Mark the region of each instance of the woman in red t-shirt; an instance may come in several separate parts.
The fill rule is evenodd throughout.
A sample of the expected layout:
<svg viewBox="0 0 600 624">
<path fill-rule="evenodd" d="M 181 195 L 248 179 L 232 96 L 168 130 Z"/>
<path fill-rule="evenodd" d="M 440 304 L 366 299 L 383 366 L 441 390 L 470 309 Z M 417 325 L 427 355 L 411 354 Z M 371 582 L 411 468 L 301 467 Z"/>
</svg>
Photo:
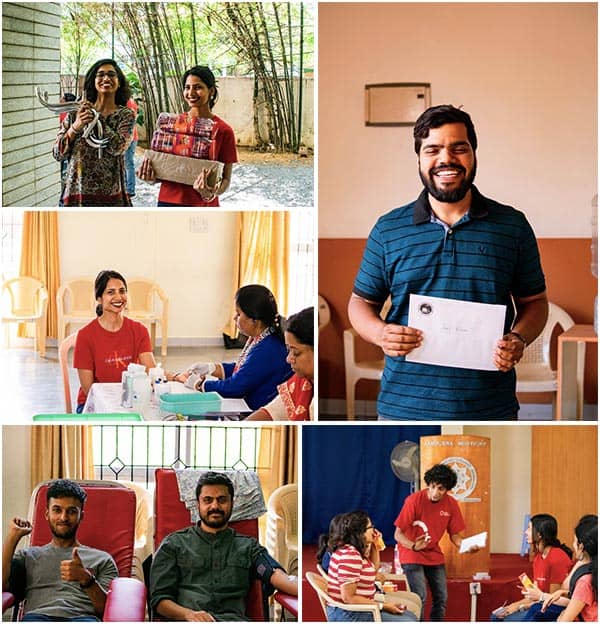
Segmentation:
<svg viewBox="0 0 600 624">
<path fill-rule="evenodd" d="M 533 554 L 533 586 L 528 588 L 523 587 L 522 592 L 524 598 L 505 606 L 500 612 L 492 614 L 492 621 L 500 620 L 511 621 L 528 621 L 533 619 L 533 610 L 539 609 L 544 594 L 551 593 L 560 588 L 572 566 L 572 550 L 558 539 L 558 529 L 556 519 L 549 514 L 537 514 L 532 516 L 525 534 Z"/>
<path fill-rule="evenodd" d="M 170 181 L 162 181 L 157 205 L 163 207 L 196 206 L 210 207 L 219 206 L 218 197 L 228 189 L 231 180 L 233 163 L 237 162 L 236 140 L 232 129 L 227 123 L 211 111 L 218 97 L 217 83 L 213 73 L 207 66 L 195 66 L 185 72 L 182 79 L 183 96 L 190 108 L 184 121 L 187 125 L 209 125 L 210 140 L 202 142 L 199 158 L 218 161 L 224 164 L 222 177 L 213 187 L 209 183 L 209 169 L 203 169 L 192 186 Z M 152 182 L 157 180 L 150 160 L 145 157 L 137 174 L 141 179 Z M 207 120 L 207 124 L 201 124 L 201 120 Z"/>
<path fill-rule="evenodd" d="M 82 412 L 90 386 L 96 382 L 112 383 L 121 381 L 122 373 L 130 363 L 140 363 L 148 369 L 156 366 L 148 331 L 145 326 L 124 316 L 128 300 L 126 279 L 119 273 L 111 270 L 100 271 L 96 278 L 94 287 L 97 304 L 96 310 L 97 318 L 78 331 L 73 358 L 73 365 L 78 371 L 80 386 L 77 402 L 77 413 Z"/>
</svg>

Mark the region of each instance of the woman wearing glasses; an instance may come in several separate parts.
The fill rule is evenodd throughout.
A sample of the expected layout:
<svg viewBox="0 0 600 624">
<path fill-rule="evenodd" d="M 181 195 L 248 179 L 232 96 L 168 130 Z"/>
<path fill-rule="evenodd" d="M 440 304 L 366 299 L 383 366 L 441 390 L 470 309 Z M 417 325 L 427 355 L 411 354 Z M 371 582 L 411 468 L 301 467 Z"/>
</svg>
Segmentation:
<svg viewBox="0 0 600 624">
<path fill-rule="evenodd" d="M 339 524 L 339 534 L 329 535 L 329 545 L 333 551 L 330 559 L 328 571 L 328 594 L 338 602 L 356 605 L 360 604 L 377 606 L 381 613 L 381 621 L 414 621 L 418 619 L 405 603 L 397 602 L 394 598 L 384 601 L 384 596 L 376 593 L 375 582 L 380 561 L 380 555 L 375 543 L 379 534 L 365 511 L 354 511 L 344 515 Z M 327 606 L 327 621 L 373 621 L 372 612 L 346 610 L 340 607 Z"/>
<path fill-rule="evenodd" d="M 62 203 L 66 206 L 132 206 L 126 191 L 124 154 L 131 141 L 135 118 L 134 113 L 126 105 L 130 95 L 130 88 L 123 73 L 113 59 L 103 59 L 96 62 L 86 74 L 84 84 L 85 98 L 77 112 L 70 113 L 63 121 L 53 149 L 53 156 L 57 161 L 69 160 Z"/>
</svg>

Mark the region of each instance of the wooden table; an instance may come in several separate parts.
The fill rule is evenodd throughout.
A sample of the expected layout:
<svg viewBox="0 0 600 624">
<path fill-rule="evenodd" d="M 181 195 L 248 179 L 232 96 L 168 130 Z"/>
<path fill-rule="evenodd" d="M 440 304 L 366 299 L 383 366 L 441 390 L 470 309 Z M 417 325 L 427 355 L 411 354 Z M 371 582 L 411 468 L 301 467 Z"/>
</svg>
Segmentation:
<svg viewBox="0 0 600 624">
<path fill-rule="evenodd" d="M 588 343 L 598 343 L 598 337 L 592 325 L 576 324 L 558 336 L 557 367 L 557 391 L 556 420 L 579 420 L 583 419 L 584 397 L 584 372 L 586 347 Z"/>
</svg>

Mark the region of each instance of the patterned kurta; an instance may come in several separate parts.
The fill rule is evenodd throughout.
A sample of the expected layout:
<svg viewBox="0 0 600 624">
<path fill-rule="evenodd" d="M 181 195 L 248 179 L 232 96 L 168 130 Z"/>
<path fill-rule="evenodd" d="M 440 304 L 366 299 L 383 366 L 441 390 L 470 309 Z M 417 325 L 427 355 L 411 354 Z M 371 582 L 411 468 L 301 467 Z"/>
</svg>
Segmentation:
<svg viewBox="0 0 600 624">
<path fill-rule="evenodd" d="M 69 159 L 69 164 L 67 168 L 63 201 L 65 206 L 131 206 L 131 202 L 126 192 L 125 177 L 124 154 L 131 141 L 135 117 L 134 112 L 124 106 L 120 106 L 106 117 L 100 116 L 104 137 L 109 139 L 108 146 L 102 150 L 102 157 L 98 158 L 98 149 L 91 147 L 80 134 L 70 143 L 65 134 L 77 116 L 75 112 L 69 114 L 63 121 L 53 149 L 53 157 L 59 161 Z"/>
</svg>

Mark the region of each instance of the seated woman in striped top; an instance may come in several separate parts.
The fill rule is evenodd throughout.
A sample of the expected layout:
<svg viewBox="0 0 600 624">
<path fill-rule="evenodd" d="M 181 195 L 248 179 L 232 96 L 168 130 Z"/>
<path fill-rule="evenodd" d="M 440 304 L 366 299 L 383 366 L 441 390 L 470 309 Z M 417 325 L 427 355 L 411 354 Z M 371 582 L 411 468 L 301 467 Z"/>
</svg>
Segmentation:
<svg viewBox="0 0 600 624">
<path fill-rule="evenodd" d="M 330 542 L 334 549 L 328 568 L 328 593 L 335 600 L 349 604 L 377 604 L 381 612 L 381 621 L 417 621 L 417 617 L 402 604 L 392 601 L 383 602 L 375 600 L 376 588 L 375 583 L 380 556 L 374 543 L 379 535 L 367 514 L 361 510 L 345 514 L 340 526 L 340 536 L 330 535 Z M 372 613 L 351 611 L 336 607 L 327 606 L 327 621 L 373 621 Z"/>
</svg>

